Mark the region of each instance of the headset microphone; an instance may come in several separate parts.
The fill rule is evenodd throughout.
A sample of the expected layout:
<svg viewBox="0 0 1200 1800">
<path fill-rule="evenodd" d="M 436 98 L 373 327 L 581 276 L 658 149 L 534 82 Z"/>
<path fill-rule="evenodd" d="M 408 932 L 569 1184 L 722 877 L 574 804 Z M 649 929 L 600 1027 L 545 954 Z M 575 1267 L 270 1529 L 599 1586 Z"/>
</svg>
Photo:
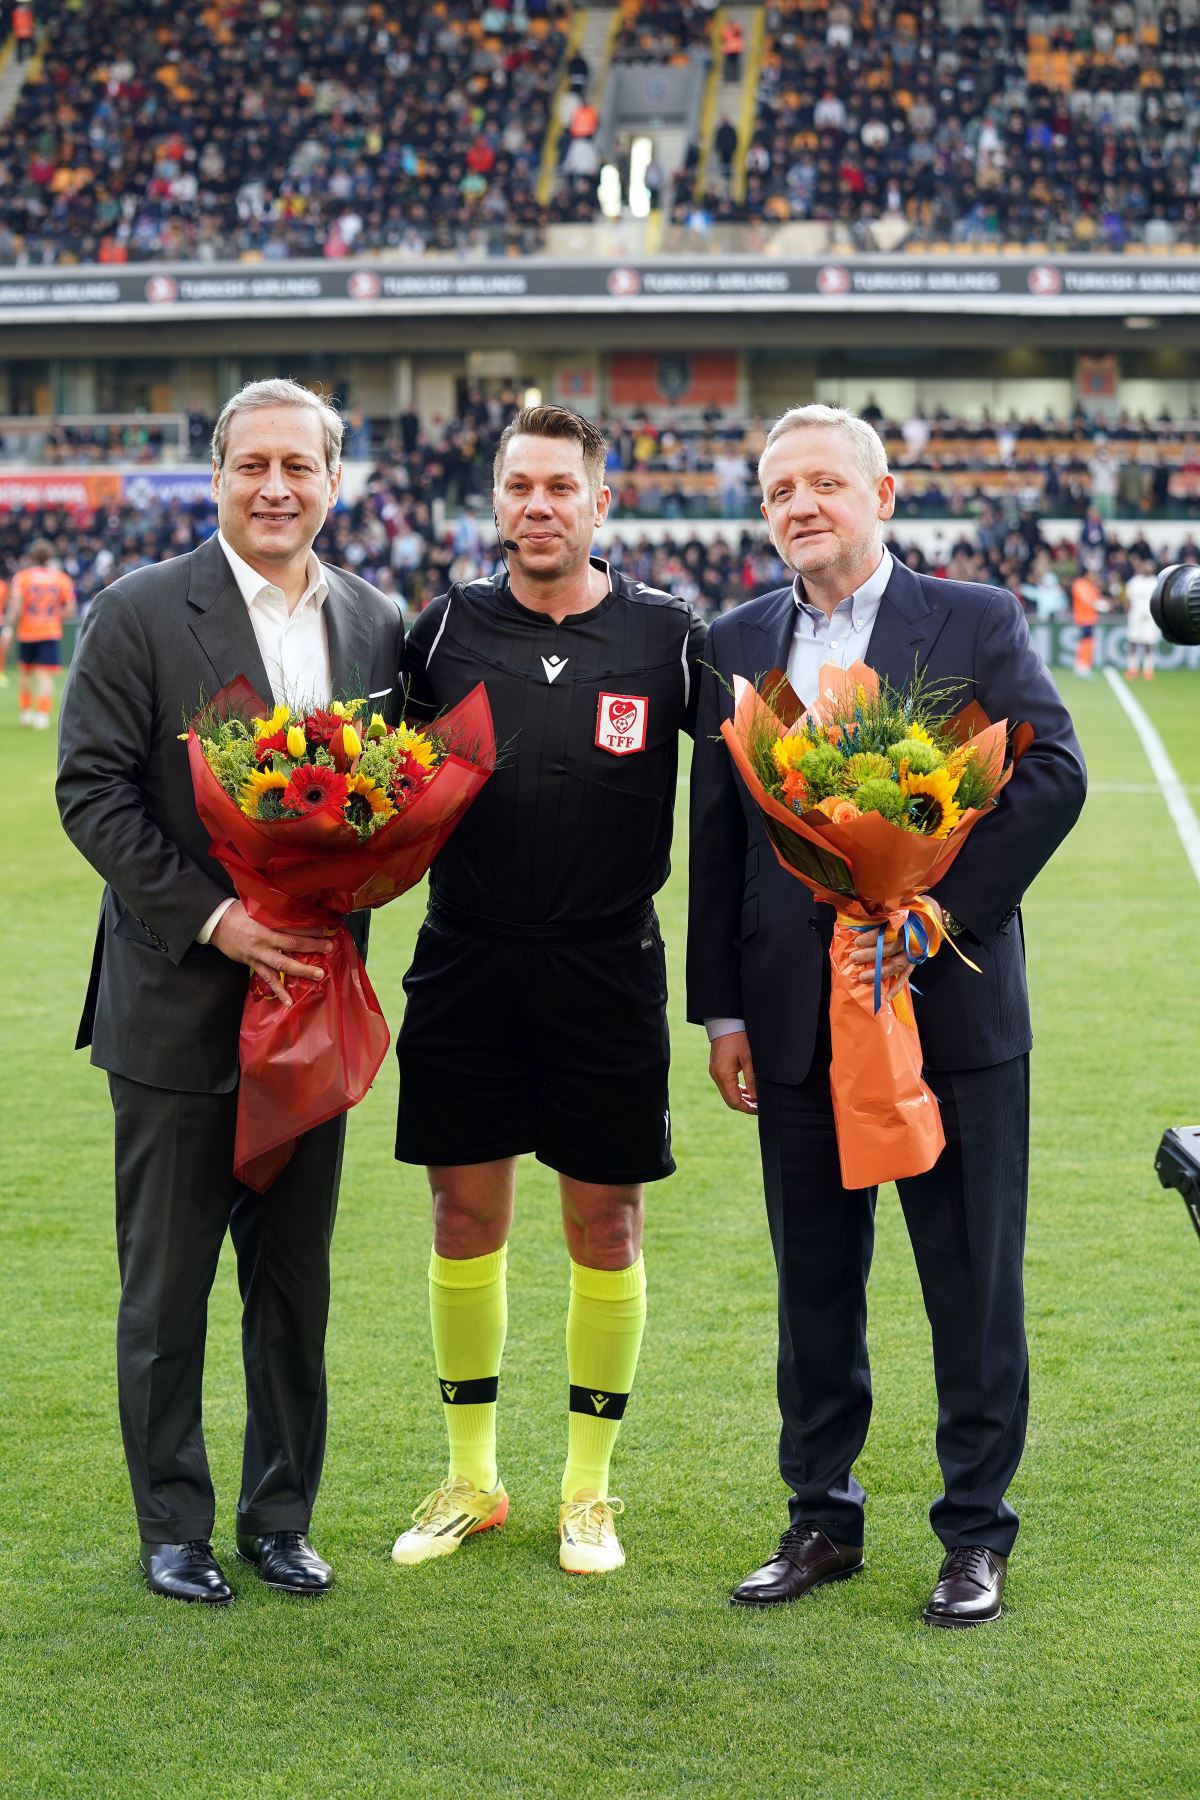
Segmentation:
<svg viewBox="0 0 1200 1800">
<path fill-rule="evenodd" d="M 493 520 L 498 540 L 503 550 L 514 551 L 519 549 L 519 545 L 516 541 L 501 537 L 498 516 L 493 508 Z"/>
</svg>

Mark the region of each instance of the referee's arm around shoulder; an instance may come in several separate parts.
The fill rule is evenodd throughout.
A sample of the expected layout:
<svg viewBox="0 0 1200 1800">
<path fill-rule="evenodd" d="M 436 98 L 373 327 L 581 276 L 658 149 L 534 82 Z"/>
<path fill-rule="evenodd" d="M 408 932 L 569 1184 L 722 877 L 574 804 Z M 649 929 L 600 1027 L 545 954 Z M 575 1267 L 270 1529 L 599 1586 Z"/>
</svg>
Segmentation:
<svg viewBox="0 0 1200 1800">
<path fill-rule="evenodd" d="M 707 1018 L 739 1018 L 743 1016 L 740 967 L 740 929 L 748 830 L 731 759 L 720 735 L 723 688 L 717 671 L 721 669 L 721 626 L 719 620 L 707 636 L 707 666 L 699 667 L 698 702 L 691 776 L 690 811 L 689 912 L 687 952 L 687 1018 L 699 1024 Z"/>
</svg>

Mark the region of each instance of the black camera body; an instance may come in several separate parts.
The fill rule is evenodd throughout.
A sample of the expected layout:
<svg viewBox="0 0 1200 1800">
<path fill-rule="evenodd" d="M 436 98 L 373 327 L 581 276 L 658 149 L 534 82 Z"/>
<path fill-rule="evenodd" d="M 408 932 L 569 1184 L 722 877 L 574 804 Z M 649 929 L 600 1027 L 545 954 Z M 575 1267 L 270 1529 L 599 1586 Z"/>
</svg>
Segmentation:
<svg viewBox="0 0 1200 1800">
<path fill-rule="evenodd" d="M 1200 566 L 1185 563 L 1169 566 L 1160 572 L 1150 603 L 1151 616 L 1165 639 L 1173 644 L 1190 646 L 1200 644 Z"/>
<path fill-rule="evenodd" d="M 1156 1156 L 1155 1167 L 1164 1188 L 1173 1188 L 1180 1192 L 1198 1233 L 1200 1235 L 1200 1126 L 1172 1128 L 1164 1134 Z"/>
</svg>

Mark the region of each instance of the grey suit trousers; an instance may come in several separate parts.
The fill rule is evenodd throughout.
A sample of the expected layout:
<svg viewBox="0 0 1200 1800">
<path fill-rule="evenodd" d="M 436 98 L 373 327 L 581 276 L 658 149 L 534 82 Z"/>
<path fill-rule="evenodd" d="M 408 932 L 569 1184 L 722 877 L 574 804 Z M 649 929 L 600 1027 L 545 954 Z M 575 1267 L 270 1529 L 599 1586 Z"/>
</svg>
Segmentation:
<svg viewBox="0 0 1200 1800">
<path fill-rule="evenodd" d="M 148 1542 L 178 1542 L 212 1536 L 215 1502 L 203 1436 L 201 1394 L 208 1299 L 227 1229 L 234 1245 L 242 1301 L 247 1417 L 237 1529 L 248 1534 L 307 1529 L 321 1473 L 326 1433 L 324 1343 L 329 1301 L 329 1258 L 345 1131 L 344 1115 L 303 1136 L 277 1184 L 260 1197 L 232 1178 L 237 1094 L 173 1093 L 109 1073 L 116 1137 L 116 1220 L 121 1289 L 117 1335 L 120 1418 L 140 1534 Z"/>
</svg>

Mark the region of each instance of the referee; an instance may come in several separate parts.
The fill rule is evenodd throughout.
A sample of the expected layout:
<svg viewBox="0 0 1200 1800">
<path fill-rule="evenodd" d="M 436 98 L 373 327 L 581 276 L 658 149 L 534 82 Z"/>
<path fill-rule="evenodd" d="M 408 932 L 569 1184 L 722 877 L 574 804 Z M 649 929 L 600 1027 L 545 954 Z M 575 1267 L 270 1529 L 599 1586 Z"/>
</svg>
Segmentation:
<svg viewBox="0 0 1200 1800">
<path fill-rule="evenodd" d="M 646 1311 L 641 1245 L 644 1184 L 671 1174 L 665 958 L 653 897 L 668 875 L 680 728 L 692 732 L 704 629 L 686 602 L 618 575 L 589 551 L 610 506 L 604 438 L 590 422 L 563 408 L 539 405 L 519 412 L 501 436 L 494 461 L 494 513 L 507 571 L 453 587 L 424 610 L 406 638 L 403 663 L 412 718 L 431 718 L 484 680 L 505 757 L 433 866 L 429 909 L 405 983 L 407 1007 L 397 1046 L 400 1074 L 397 1158 L 428 1166 L 435 1234 L 429 1277 L 433 1348 L 449 1443 L 449 1475 L 417 1509 L 392 1554 L 404 1566 L 454 1552 L 466 1536 L 504 1523 L 510 1505 L 496 1466 L 496 1398 L 507 1321 L 506 1264 L 518 1155 L 531 1152 L 557 1172 L 571 1276 L 567 1321 L 568 1447 L 559 1514 L 560 1566 L 569 1573 L 605 1573 L 624 1563 L 608 1493 L 609 1462 L 636 1368 Z"/>
</svg>

